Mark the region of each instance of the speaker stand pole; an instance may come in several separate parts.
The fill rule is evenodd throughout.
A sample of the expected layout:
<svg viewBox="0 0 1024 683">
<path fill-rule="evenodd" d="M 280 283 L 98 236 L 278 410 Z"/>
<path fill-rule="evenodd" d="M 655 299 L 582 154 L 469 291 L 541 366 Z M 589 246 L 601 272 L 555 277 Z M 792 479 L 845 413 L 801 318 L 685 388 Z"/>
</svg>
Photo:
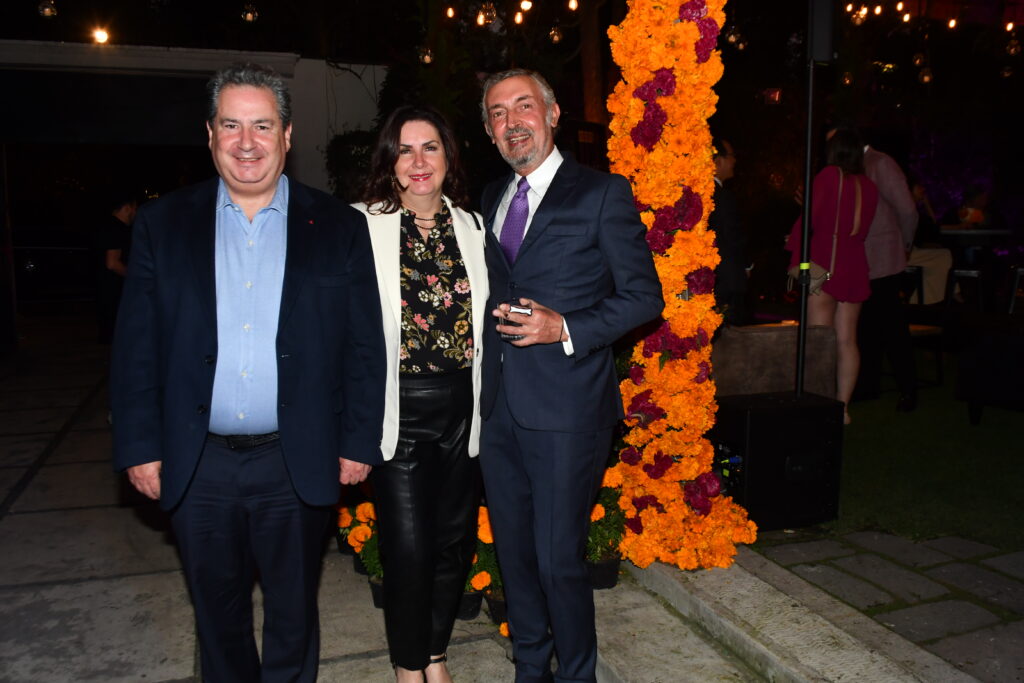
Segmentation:
<svg viewBox="0 0 1024 683">
<path fill-rule="evenodd" d="M 800 304 L 797 347 L 797 359 L 795 389 L 796 400 L 803 397 L 805 365 L 807 313 L 810 281 L 810 249 L 809 244 L 811 208 L 813 196 L 812 176 L 814 128 L 813 123 L 814 101 L 814 74 L 815 68 L 812 44 L 815 27 L 815 10 L 816 0 L 808 0 L 808 22 L 807 37 L 805 41 L 807 60 L 807 101 L 806 124 L 806 148 L 805 157 L 800 266 Z"/>
</svg>

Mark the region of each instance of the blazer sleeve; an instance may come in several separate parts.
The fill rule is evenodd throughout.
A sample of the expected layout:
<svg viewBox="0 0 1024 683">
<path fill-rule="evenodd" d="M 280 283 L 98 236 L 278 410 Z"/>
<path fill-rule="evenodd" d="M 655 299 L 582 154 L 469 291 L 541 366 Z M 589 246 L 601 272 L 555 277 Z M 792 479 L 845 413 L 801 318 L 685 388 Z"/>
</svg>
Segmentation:
<svg viewBox="0 0 1024 683">
<path fill-rule="evenodd" d="M 651 252 L 645 238 L 645 227 L 638 215 L 628 181 L 620 175 L 610 175 L 597 207 L 595 219 L 598 223 L 598 245 L 615 287 L 612 294 L 597 301 L 591 306 L 563 314 L 572 340 L 574 357 L 579 360 L 600 349 L 612 344 L 622 336 L 659 315 L 664 306 L 661 285 L 655 269 Z"/>
<path fill-rule="evenodd" d="M 341 438 L 341 457 L 371 465 L 382 464 L 384 460 L 380 448 L 384 415 L 386 372 L 386 352 L 384 340 L 380 297 L 378 289 L 375 264 L 366 219 L 361 213 L 351 209 L 352 221 L 352 237 L 347 266 L 350 278 L 348 313 L 343 354 L 345 361 L 343 384 L 345 404 Z"/>
<path fill-rule="evenodd" d="M 160 403 L 163 392 L 159 353 L 161 346 L 156 286 L 157 277 L 153 238 L 147 211 L 139 211 L 134 227 L 133 244 L 114 337 L 110 377 L 111 409 L 117 417 L 113 424 L 113 465 L 119 471 L 137 465 L 163 460 L 161 449 L 162 420 Z"/>
</svg>

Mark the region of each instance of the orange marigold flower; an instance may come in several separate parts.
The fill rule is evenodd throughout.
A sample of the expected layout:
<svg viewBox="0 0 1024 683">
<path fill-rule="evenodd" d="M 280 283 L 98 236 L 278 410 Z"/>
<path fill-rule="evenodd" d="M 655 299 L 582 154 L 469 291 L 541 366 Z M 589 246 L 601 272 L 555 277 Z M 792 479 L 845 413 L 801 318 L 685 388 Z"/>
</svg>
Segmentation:
<svg viewBox="0 0 1024 683">
<path fill-rule="evenodd" d="M 508 622 L 502 622 L 499 627 L 499 633 L 503 636 L 508 638 L 510 634 L 509 631 Z"/>
<path fill-rule="evenodd" d="M 338 528 L 348 528 L 352 523 L 354 519 L 348 507 L 343 507 L 339 509 L 338 522 Z"/>
<path fill-rule="evenodd" d="M 472 579 L 470 583 L 474 590 L 481 591 L 491 583 L 491 577 L 489 573 L 485 571 L 478 572 Z"/>
<path fill-rule="evenodd" d="M 356 508 L 356 518 L 361 522 L 366 523 L 376 519 L 374 505 L 370 502 L 366 502 L 359 504 Z"/>
<path fill-rule="evenodd" d="M 592 510 L 590 518 L 593 523 L 601 519 L 605 516 L 605 509 L 601 503 L 597 503 Z"/>
<path fill-rule="evenodd" d="M 481 505 L 478 512 L 478 536 L 479 540 L 486 544 L 493 544 L 493 536 L 489 520 L 489 515 L 487 507 Z"/>
<path fill-rule="evenodd" d="M 348 542 L 357 553 L 361 551 L 364 544 L 372 535 L 373 533 L 369 526 L 363 525 L 357 525 L 349 532 L 347 539 Z"/>
</svg>

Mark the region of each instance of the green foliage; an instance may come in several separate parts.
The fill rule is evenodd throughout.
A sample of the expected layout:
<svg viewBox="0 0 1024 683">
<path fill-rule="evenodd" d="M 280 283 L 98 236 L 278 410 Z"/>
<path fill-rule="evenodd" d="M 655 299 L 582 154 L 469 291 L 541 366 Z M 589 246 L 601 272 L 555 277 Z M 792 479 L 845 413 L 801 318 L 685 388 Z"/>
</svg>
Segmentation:
<svg viewBox="0 0 1024 683">
<path fill-rule="evenodd" d="M 383 578 L 383 569 L 380 557 L 378 540 L 379 534 L 375 526 L 371 527 L 374 532 L 364 544 L 358 555 L 366 569 L 370 578 Z"/>
<path fill-rule="evenodd" d="M 485 571 L 491 576 L 491 583 L 483 591 L 490 593 L 502 593 L 503 586 L 494 545 L 485 543 L 478 539 L 476 553 L 476 559 L 470 571 L 465 590 L 469 592 L 475 590 L 470 583 L 473 577 L 481 571 Z"/>
<path fill-rule="evenodd" d="M 603 486 L 598 495 L 597 503 L 604 507 L 605 513 L 601 519 L 591 522 L 587 541 L 586 554 L 586 560 L 593 562 L 619 557 L 618 547 L 624 534 L 625 512 L 619 508 L 618 502 L 621 494 L 619 490 Z"/>
<path fill-rule="evenodd" d="M 369 168 L 369 164 L 376 136 L 376 132 L 361 130 L 352 130 L 335 136 L 330 142 L 325 153 L 325 161 L 333 192 L 338 197 L 348 203 L 352 203 L 360 199 L 359 192 Z"/>
</svg>

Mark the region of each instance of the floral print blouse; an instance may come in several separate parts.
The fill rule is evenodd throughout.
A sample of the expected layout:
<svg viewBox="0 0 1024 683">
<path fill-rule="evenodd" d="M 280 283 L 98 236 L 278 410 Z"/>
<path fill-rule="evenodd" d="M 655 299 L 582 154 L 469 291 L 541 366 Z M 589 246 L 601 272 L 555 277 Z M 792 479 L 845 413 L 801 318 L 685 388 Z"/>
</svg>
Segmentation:
<svg viewBox="0 0 1024 683">
<path fill-rule="evenodd" d="M 401 208 L 401 248 L 400 263 L 401 311 L 400 373 L 447 373 L 470 367 L 474 353 L 471 321 L 472 303 L 469 279 L 454 231 L 451 213 L 446 205 L 442 205 L 427 239 L 423 239 L 414 222 L 414 213 Z"/>
</svg>

